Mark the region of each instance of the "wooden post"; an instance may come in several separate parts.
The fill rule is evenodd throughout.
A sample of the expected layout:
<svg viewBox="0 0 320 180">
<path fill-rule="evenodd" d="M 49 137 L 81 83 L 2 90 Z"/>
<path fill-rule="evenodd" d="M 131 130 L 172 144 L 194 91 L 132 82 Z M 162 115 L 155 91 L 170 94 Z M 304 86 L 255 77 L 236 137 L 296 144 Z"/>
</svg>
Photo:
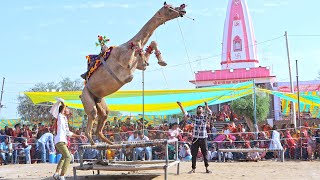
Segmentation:
<svg viewBox="0 0 320 180">
<path fill-rule="evenodd" d="M 179 155 L 178 157 L 179 153 L 178 155 L 179 149 L 179 144 L 177 140 L 176 145 L 176 161 L 179 161 Z M 179 175 L 180 161 L 177 165 L 177 175 Z"/>
<path fill-rule="evenodd" d="M 221 153 L 218 149 L 217 154 L 218 152 L 218 162 L 221 162 Z"/>
<path fill-rule="evenodd" d="M 167 180 L 168 178 L 168 170 L 169 160 L 168 145 L 168 141 L 165 141 L 165 159 L 166 157 L 165 161 L 166 159 L 166 164 L 164 169 L 165 177 L 164 179 Z"/>
<path fill-rule="evenodd" d="M 282 162 L 284 162 L 284 150 L 282 150 L 284 149 L 280 150 L 281 155 L 280 153 L 281 161 Z"/>
<path fill-rule="evenodd" d="M 76 167 L 73 167 L 73 179 L 76 180 L 77 180 L 76 169 Z"/>
<path fill-rule="evenodd" d="M 81 147 L 79 151 L 80 159 L 80 167 L 83 167 L 83 153 L 84 153 L 82 148 Z"/>
</svg>

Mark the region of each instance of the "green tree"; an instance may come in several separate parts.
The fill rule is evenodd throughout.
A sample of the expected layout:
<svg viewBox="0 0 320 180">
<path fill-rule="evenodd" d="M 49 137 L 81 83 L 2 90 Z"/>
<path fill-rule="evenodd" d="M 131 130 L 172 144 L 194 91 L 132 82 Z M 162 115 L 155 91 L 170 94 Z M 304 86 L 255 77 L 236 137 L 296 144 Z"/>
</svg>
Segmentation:
<svg viewBox="0 0 320 180">
<path fill-rule="evenodd" d="M 231 103 L 231 109 L 239 116 L 244 116 L 250 122 L 247 122 L 249 126 L 254 124 L 254 113 L 253 96 L 249 95 L 242 98 L 235 100 Z M 257 109 L 256 116 L 257 123 L 261 121 L 265 121 L 268 115 L 270 108 L 270 98 L 267 94 L 257 93 L 257 97 L 256 102 L 257 103 L 256 108 Z"/>
<path fill-rule="evenodd" d="M 49 121 L 53 118 L 49 111 L 50 111 L 51 107 L 52 104 L 48 102 L 35 105 L 32 102 L 27 96 L 23 95 L 18 97 L 19 104 L 17 108 L 20 116 L 23 120 L 27 120 L 27 121 L 31 120 L 35 122 Z M 55 83 L 56 82 L 40 83 L 36 84 L 31 88 L 27 91 L 32 92 L 38 92 L 43 91 L 43 92 L 56 90 L 57 91 L 77 91 L 82 90 L 83 86 L 83 83 L 79 80 L 74 80 L 74 81 L 69 78 L 65 78 L 60 81 L 61 82 Z M 81 110 L 73 110 L 74 114 L 74 116 L 81 116 L 83 115 L 83 111 Z"/>
</svg>

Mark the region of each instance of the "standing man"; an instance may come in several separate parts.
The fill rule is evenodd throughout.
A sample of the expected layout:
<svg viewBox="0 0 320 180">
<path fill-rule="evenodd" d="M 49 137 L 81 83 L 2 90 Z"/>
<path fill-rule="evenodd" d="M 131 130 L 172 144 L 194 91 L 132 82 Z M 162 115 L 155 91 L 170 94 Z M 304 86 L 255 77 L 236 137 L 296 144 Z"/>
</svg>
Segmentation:
<svg viewBox="0 0 320 180">
<path fill-rule="evenodd" d="M 68 121 L 67 117 L 70 113 L 70 111 L 64 103 L 63 99 L 59 98 L 57 103 L 54 104 L 50 112 L 52 113 L 55 118 L 56 116 L 58 120 L 57 123 L 57 133 L 54 139 L 55 146 L 58 151 L 62 154 L 62 157 L 59 162 L 57 166 L 56 171 L 52 177 L 56 180 L 65 180 L 64 176 L 67 171 L 68 168 L 71 160 L 71 157 L 69 151 L 67 147 L 67 135 L 68 137 L 79 138 L 85 138 L 85 136 L 83 135 L 78 135 L 74 133 L 69 130 Z M 60 171 L 60 176 L 59 174 Z"/>
<path fill-rule="evenodd" d="M 191 115 L 186 112 L 183 107 L 181 103 L 182 102 L 177 102 L 180 108 L 184 115 L 184 121 L 188 121 L 187 120 L 189 116 L 194 122 L 193 124 L 194 126 L 193 133 L 193 137 L 191 149 L 192 161 L 192 170 L 188 172 L 189 174 L 194 173 L 195 173 L 197 156 L 200 146 L 204 161 L 204 162 L 206 169 L 206 173 L 213 173 L 208 169 L 209 163 L 208 165 L 208 160 L 207 153 L 208 155 L 207 138 L 208 138 L 206 125 L 209 118 L 207 117 L 212 115 L 212 113 L 208 106 L 207 102 L 205 102 L 205 107 L 201 106 L 197 107 L 196 115 Z M 206 108 L 207 114 L 205 114 L 205 112 L 204 108 Z"/>
<path fill-rule="evenodd" d="M 45 128 L 45 133 L 39 138 L 37 143 L 38 151 L 41 152 L 41 157 L 42 163 L 46 163 L 47 155 L 47 151 L 52 152 L 56 151 L 55 150 L 53 138 L 53 134 L 48 131 L 50 130 L 46 129 Z"/>
</svg>

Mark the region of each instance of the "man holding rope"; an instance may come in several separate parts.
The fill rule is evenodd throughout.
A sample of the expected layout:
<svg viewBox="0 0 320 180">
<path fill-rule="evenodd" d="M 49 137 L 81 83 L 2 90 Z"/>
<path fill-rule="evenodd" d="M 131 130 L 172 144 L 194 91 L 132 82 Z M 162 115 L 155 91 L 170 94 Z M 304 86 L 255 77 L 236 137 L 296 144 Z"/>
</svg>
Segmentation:
<svg viewBox="0 0 320 180">
<path fill-rule="evenodd" d="M 208 117 L 212 115 L 212 111 L 209 108 L 207 102 L 205 102 L 205 107 L 201 106 L 197 107 L 196 115 L 191 115 L 186 112 L 183 107 L 180 101 L 176 102 L 179 106 L 184 115 L 184 121 L 186 121 L 189 117 L 194 121 L 193 126 L 194 126 L 193 133 L 193 137 L 191 149 L 192 161 L 192 170 L 188 172 L 190 174 L 195 173 L 197 156 L 200 146 L 204 161 L 204 162 L 206 169 L 206 173 L 212 173 L 208 168 L 209 165 L 207 155 L 208 154 L 207 139 L 208 137 L 206 127 Z M 207 113 L 206 115 L 205 112 L 204 108 L 206 109 Z"/>
</svg>

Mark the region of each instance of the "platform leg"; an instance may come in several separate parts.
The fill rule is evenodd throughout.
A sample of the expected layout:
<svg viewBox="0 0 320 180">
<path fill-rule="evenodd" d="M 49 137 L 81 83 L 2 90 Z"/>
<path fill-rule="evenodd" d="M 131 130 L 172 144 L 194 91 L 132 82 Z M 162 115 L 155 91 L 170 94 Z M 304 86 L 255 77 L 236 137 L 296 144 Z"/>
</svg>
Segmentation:
<svg viewBox="0 0 320 180">
<path fill-rule="evenodd" d="M 282 162 L 284 162 L 284 150 L 280 150 L 281 163 Z"/>
<path fill-rule="evenodd" d="M 168 168 L 167 165 L 164 169 L 165 176 L 164 179 L 167 180 L 168 180 Z"/>
<path fill-rule="evenodd" d="M 76 169 L 76 167 L 73 167 L 73 179 L 76 180 L 77 180 Z"/>
<path fill-rule="evenodd" d="M 177 165 L 177 175 L 179 175 L 180 167 L 180 161 Z"/>
<path fill-rule="evenodd" d="M 84 150 L 81 148 L 79 152 L 80 158 L 80 167 L 83 167 L 83 156 Z"/>
<path fill-rule="evenodd" d="M 97 175 L 100 175 L 100 170 L 97 170 Z"/>
</svg>

